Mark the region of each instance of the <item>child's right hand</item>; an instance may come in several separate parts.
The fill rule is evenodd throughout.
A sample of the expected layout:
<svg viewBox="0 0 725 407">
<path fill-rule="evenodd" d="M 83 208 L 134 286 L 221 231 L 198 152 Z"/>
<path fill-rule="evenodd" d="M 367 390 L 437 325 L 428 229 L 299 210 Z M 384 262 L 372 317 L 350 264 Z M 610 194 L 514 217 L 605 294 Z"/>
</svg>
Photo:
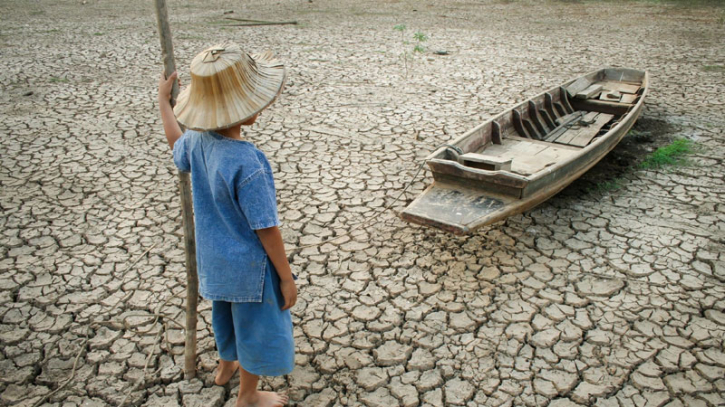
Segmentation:
<svg viewBox="0 0 725 407">
<path fill-rule="evenodd" d="M 171 101 L 171 94 L 174 82 L 177 77 L 177 72 L 173 72 L 167 79 L 165 75 L 162 71 L 159 81 L 159 85 L 158 94 L 159 101 Z"/>
<path fill-rule="evenodd" d="M 296 304 L 297 298 L 297 290 L 296 285 L 294 279 L 290 278 L 291 279 L 280 281 L 280 288 L 285 302 L 282 308 L 283 311 L 289 309 Z"/>
</svg>

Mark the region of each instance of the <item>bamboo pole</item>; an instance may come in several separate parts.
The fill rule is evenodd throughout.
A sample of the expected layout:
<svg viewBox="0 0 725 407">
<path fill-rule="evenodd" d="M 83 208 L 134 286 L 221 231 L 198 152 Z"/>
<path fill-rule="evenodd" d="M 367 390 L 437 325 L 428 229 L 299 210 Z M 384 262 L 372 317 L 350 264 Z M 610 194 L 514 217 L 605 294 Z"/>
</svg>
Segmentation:
<svg viewBox="0 0 725 407">
<path fill-rule="evenodd" d="M 183 225 L 184 229 L 185 253 L 187 277 L 186 327 L 185 338 L 185 360 L 184 373 L 187 380 L 196 376 L 197 322 L 198 288 L 198 281 L 196 257 L 195 231 L 190 178 L 189 173 L 178 172 Z M 176 70 L 175 66 L 171 33 L 168 21 L 168 14 L 165 0 L 155 0 L 160 41 L 165 73 L 167 77 Z M 179 90 L 177 79 L 173 84 L 171 105 L 174 106 Z"/>
</svg>

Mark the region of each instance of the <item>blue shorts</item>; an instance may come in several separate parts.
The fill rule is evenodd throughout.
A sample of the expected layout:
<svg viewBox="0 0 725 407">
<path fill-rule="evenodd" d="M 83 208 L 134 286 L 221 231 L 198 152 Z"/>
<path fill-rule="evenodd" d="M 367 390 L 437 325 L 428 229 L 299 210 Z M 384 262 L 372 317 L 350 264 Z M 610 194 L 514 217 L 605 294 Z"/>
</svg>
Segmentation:
<svg viewBox="0 0 725 407">
<path fill-rule="evenodd" d="M 212 324 L 218 351 L 221 359 L 227 361 L 238 360 L 244 370 L 255 375 L 264 376 L 279 376 L 288 374 L 294 369 L 294 348 L 293 329 L 289 310 L 281 311 L 284 301 L 280 288 L 280 280 L 272 264 L 268 261 L 264 284 L 262 303 L 242 303 L 219 301 L 212 301 Z"/>
</svg>

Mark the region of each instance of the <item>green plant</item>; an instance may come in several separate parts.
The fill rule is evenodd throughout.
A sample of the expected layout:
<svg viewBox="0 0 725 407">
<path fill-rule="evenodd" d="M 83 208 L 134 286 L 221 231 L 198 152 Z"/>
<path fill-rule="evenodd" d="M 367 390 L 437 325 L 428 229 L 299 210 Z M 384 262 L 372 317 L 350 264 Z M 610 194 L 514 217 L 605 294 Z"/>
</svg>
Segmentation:
<svg viewBox="0 0 725 407">
<path fill-rule="evenodd" d="M 393 27 L 393 29 L 400 32 L 403 51 L 401 55 L 404 61 L 405 71 L 405 75 L 407 79 L 408 73 L 408 47 L 410 43 L 406 38 L 405 33 L 407 29 L 406 25 L 402 24 L 398 24 Z M 414 53 L 421 53 L 425 52 L 426 48 L 423 44 L 428 40 L 428 36 L 421 32 L 416 32 L 412 35 L 415 42 L 412 51 Z"/>
<path fill-rule="evenodd" d="M 428 40 L 428 36 L 425 34 L 421 32 L 416 32 L 413 37 L 416 41 L 416 43 L 414 47 L 413 52 L 418 52 L 422 53 L 425 52 L 425 48 L 422 44 Z"/>
<path fill-rule="evenodd" d="M 678 165 L 686 163 L 683 156 L 692 152 L 694 146 L 691 140 L 683 138 L 680 138 L 667 145 L 659 148 L 647 157 L 639 166 L 640 168 L 647 169 L 658 169 L 668 165 Z"/>
<path fill-rule="evenodd" d="M 403 51 L 402 56 L 404 60 L 405 74 L 406 79 L 408 75 L 407 52 L 405 46 L 407 45 L 407 41 L 405 40 L 405 36 L 406 26 L 403 24 L 399 24 L 394 26 L 394 30 L 399 31 L 401 34 L 401 42 L 403 46 Z"/>
</svg>

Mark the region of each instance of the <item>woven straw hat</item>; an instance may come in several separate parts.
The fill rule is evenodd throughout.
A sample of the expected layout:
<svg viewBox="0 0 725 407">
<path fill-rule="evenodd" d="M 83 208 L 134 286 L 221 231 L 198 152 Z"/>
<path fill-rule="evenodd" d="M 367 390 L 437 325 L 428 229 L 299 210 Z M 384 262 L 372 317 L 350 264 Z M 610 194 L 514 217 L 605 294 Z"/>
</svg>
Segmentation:
<svg viewBox="0 0 725 407">
<path fill-rule="evenodd" d="M 285 78 L 285 67 L 274 58 L 270 52 L 254 55 L 246 54 L 238 45 L 231 43 L 223 43 L 210 47 L 199 54 L 191 61 L 191 83 L 179 96 L 174 111 L 178 121 L 188 128 L 201 131 L 225 129 L 248 120 L 271 104 L 281 92 Z"/>
</svg>

